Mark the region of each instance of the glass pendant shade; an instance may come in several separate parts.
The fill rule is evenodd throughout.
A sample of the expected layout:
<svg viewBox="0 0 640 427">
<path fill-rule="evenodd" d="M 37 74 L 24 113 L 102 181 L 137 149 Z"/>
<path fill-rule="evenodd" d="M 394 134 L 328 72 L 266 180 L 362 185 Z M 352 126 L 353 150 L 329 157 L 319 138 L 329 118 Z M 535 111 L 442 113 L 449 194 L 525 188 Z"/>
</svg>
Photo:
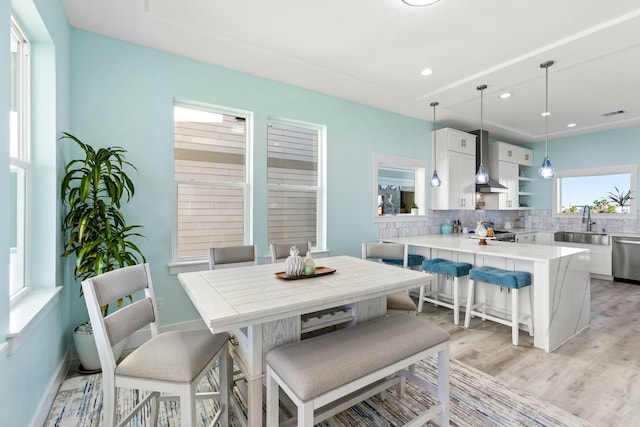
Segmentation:
<svg viewBox="0 0 640 427">
<path fill-rule="evenodd" d="M 477 88 L 481 94 L 480 122 L 480 162 L 477 173 L 475 177 L 475 184 L 487 184 L 489 181 L 489 175 L 483 165 L 483 158 L 482 160 L 483 152 L 483 92 L 487 87 L 487 85 L 479 85 Z"/>
<path fill-rule="evenodd" d="M 552 167 L 549 156 L 548 151 L 548 136 L 549 132 L 548 127 L 548 118 L 550 114 L 548 106 L 548 87 L 549 89 L 548 77 L 549 67 L 553 65 L 555 61 L 546 61 L 540 65 L 541 68 L 545 68 L 545 112 L 544 112 L 546 132 L 545 135 L 545 156 L 541 166 L 538 170 L 537 174 L 539 178 L 544 179 L 550 179 L 554 177 L 557 171 Z"/>
<path fill-rule="evenodd" d="M 440 187 L 442 182 L 438 175 L 436 170 L 434 170 L 432 177 L 430 181 L 430 185 L 435 188 Z"/>
<path fill-rule="evenodd" d="M 554 177 L 556 173 L 556 169 L 552 167 L 550 160 L 548 156 L 546 156 L 543 161 L 541 166 L 538 170 L 537 174 L 539 178 L 544 179 L 550 179 Z"/>
<path fill-rule="evenodd" d="M 479 166 L 475 179 L 476 184 L 487 184 L 489 181 L 489 176 L 484 167 L 482 163 Z"/>
<path fill-rule="evenodd" d="M 435 154 L 437 149 L 436 144 L 436 134 L 435 130 L 436 124 L 436 107 L 440 104 L 437 102 L 433 102 L 429 105 L 433 108 L 433 126 L 432 130 L 433 136 L 433 150 L 434 156 L 433 160 L 434 166 L 434 171 L 431 179 L 430 184 L 432 188 L 436 188 L 440 187 L 442 182 L 437 173 L 436 166 L 435 168 L 436 161 Z"/>
</svg>

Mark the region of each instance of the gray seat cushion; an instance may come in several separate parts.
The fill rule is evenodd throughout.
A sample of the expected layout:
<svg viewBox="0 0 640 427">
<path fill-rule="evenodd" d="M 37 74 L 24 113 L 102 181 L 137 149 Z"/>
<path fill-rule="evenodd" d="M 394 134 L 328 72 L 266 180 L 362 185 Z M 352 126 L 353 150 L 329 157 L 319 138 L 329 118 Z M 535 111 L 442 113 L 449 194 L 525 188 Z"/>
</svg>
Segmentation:
<svg viewBox="0 0 640 427">
<path fill-rule="evenodd" d="M 449 334 L 439 327 L 413 316 L 403 315 L 395 315 L 366 322 L 357 326 L 279 347 L 268 353 L 265 359 L 269 365 L 302 401 L 307 401 L 318 396 L 429 348 L 449 340 Z"/>
<path fill-rule="evenodd" d="M 175 331 L 163 333 L 148 341 L 127 356 L 117 367 L 115 371 L 117 375 L 168 381 L 182 383 L 192 382 L 207 364 L 211 361 L 214 356 L 227 341 L 229 337 L 227 333 L 213 334 L 207 330 L 199 330 L 197 331 Z"/>
</svg>

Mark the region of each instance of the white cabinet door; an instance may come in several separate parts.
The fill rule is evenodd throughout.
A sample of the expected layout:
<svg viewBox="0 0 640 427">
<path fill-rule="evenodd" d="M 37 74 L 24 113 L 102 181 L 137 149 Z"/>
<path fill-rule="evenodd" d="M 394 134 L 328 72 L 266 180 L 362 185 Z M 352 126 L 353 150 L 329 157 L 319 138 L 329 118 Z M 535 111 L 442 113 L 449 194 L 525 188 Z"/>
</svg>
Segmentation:
<svg viewBox="0 0 640 427">
<path fill-rule="evenodd" d="M 553 233 L 551 232 L 537 232 L 536 235 L 536 243 L 542 245 L 551 245 L 552 243 L 553 237 Z"/>
<path fill-rule="evenodd" d="M 503 193 L 499 193 L 498 198 L 499 202 L 497 207 L 502 210 L 518 209 L 519 204 L 518 200 L 519 182 L 518 175 L 519 171 L 518 164 L 504 161 L 498 161 L 498 182 L 508 188 L 508 192 Z"/>
<path fill-rule="evenodd" d="M 503 142 L 495 142 L 494 150 L 497 147 L 498 160 L 511 162 L 526 166 L 531 166 L 533 163 L 533 151 L 527 148 Z"/>
<path fill-rule="evenodd" d="M 475 193 L 475 175 L 474 171 L 475 165 L 475 156 L 456 152 L 449 152 L 449 165 L 450 173 L 449 177 L 451 182 L 449 197 L 449 209 L 471 210 L 475 209 L 474 199 Z"/>
<path fill-rule="evenodd" d="M 532 232 L 530 233 L 517 233 L 515 236 L 515 240 L 517 243 L 521 243 L 536 244 L 536 235 L 537 233 Z"/>
<path fill-rule="evenodd" d="M 465 132 L 449 128 L 439 129 L 438 140 L 442 136 L 447 142 L 447 148 L 449 151 L 453 151 L 461 153 L 470 154 L 475 156 L 476 150 L 476 136 Z"/>
<path fill-rule="evenodd" d="M 437 163 L 435 167 L 442 181 L 441 187 L 432 190 L 432 208 L 438 210 L 475 210 L 475 135 L 451 129 L 446 128 L 436 131 L 436 141 L 435 154 Z"/>
</svg>

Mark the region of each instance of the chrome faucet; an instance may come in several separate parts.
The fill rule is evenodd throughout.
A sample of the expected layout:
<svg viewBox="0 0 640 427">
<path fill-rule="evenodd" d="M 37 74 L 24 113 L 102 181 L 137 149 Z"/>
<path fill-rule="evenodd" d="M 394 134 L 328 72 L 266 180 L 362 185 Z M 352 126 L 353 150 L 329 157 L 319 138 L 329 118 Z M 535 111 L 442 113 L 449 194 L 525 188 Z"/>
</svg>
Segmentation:
<svg viewBox="0 0 640 427">
<path fill-rule="evenodd" d="M 591 221 L 591 208 L 588 204 L 583 207 L 582 216 L 582 223 L 586 223 L 586 231 L 588 232 L 592 231 L 592 225 L 596 223 Z"/>
</svg>

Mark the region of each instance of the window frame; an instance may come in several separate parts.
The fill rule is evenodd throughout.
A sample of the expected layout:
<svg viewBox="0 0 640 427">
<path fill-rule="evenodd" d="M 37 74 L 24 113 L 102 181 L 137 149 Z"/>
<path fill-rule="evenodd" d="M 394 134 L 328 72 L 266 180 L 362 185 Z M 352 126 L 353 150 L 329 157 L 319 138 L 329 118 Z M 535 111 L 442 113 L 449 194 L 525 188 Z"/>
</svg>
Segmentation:
<svg viewBox="0 0 640 427">
<path fill-rule="evenodd" d="M 15 96 L 16 113 L 15 128 L 9 132 L 15 132 L 15 136 L 9 136 L 16 139 L 16 152 L 9 155 L 10 170 L 15 168 L 23 172 L 23 181 L 16 183 L 16 190 L 22 189 L 22 194 L 16 194 L 16 266 L 10 265 L 10 269 L 16 268 L 14 279 L 20 282 L 17 287 L 10 283 L 9 288 L 10 304 L 14 304 L 21 298 L 28 293 L 31 288 L 30 277 L 30 255 L 31 213 L 31 186 L 32 182 L 30 125 L 31 103 L 30 41 L 12 15 L 11 20 L 11 41 L 10 52 L 13 52 L 13 42 L 14 36 L 18 44 L 16 51 L 15 69 L 12 69 L 10 78 L 16 78 L 15 85 L 11 84 L 12 97 Z"/>
<path fill-rule="evenodd" d="M 284 118 L 270 117 L 267 121 L 267 127 L 274 123 L 303 128 L 317 132 L 317 182 L 316 186 L 312 186 L 292 184 L 275 184 L 269 183 L 267 178 L 267 201 L 269 198 L 269 194 L 272 189 L 285 190 L 293 190 L 308 191 L 315 190 L 316 194 L 316 236 L 314 250 L 326 250 L 327 197 L 326 144 L 327 126 L 319 124 Z M 267 235 L 269 235 L 270 226 L 268 218 L 267 221 Z M 268 149 L 267 147 L 265 162 L 268 163 Z M 269 209 L 267 206 L 267 218 L 269 217 Z M 267 146 L 269 143 L 267 130 Z"/>
<path fill-rule="evenodd" d="M 245 122 L 245 172 L 244 183 L 236 182 L 212 181 L 208 182 L 177 180 L 175 169 L 175 155 L 172 156 L 173 176 L 173 189 L 174 199 L 173 206 L 174 212 L 172 224 L 172 260 L 169 265 L 171 272 L 188 271 L 178 267 L 192 264 L 195 266 L 208 259 L 208 255 L 185 257 L 178 257 L 178 188 L 179 184 L 200 185 L 220 185 L 228 187 L 244 189 L 244 201 L 243 236 L 244 244 L 253 244 L 252 208 L 253 192 L 253 122 L 254 118 L 252 112 L 222 106 L 189 101 L 175 100 L 172 105 L 172 119 L 175 106 L 213 113 L 244 118 Z M 173 148 L 175 151 L 175 119 L 173 119 L 174 129 Z"/>
<path fill-rule="evenodd" d="M 621 213 L 592 213 L 590 217 L 594 218 L 622 220 L 627 219 L 636 219 L 638 208 L 637 178 L 638 172 L 638 164 L 630 164 L 626 165 L 618 165 L 606 166 L 568 170 L 559 170 L 553 178 L 552 193 L 552 218 L 574 218 L 578 219 L 582 218 L 582 213 L 561 213 L 562 206 L 561 181 L 564 178 L 596 176 L 605 175 L 626 174 L 630 174 L 630 188 L 633 199 L 630 204 L 630 212 L 625 214 Z"/>
</svg>

